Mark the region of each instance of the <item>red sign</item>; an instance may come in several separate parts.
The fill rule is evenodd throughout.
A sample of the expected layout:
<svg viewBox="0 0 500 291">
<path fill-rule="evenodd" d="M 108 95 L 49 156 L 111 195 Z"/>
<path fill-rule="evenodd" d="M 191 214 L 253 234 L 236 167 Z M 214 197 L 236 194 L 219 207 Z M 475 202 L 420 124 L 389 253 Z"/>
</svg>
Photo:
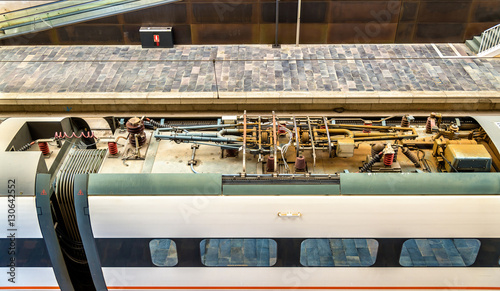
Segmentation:
<svg viewBox="0 0 500 291">
<path fill-rule="evenodd" d="M 44 188 L 41 193 L 41 195 L 47 195 L 46 191 L 45 190 Z"/>
<path fill-rule="evenodd" d="M 153 38 L 156 46 L 160 46 L 159 45 L 160 40 L 159 35 L 153 35 Z"/>
<path fill-rule="evenodd" d="M 83 195 L 83 193 L 80 189 L 77 195 Z"/>
</svg>

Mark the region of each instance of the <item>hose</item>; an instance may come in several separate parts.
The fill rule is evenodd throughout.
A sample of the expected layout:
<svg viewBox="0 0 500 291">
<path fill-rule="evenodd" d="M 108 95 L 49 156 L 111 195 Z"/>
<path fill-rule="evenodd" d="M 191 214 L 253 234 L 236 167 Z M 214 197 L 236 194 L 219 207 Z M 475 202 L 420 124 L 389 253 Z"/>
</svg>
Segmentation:
<svg viewBox="0 0 500 291">
<path fill-rule="evenodd" d="M 451 163 L 447 158 L 446 160 L 446 158 L 442 153 L 440 154 L 441 156 L 446 162 L 455 172 L 459 172 Z"/>
<path fill-rule="evenodd" d="M 420 167 L 421 165 L 419 159 L 410 151 L 408 147 L 403 147 L 402 152 L 403 150 L 403 153 L 409 160 L 413 162 L 416 167 Z"/>
<path fill-rule="evenodd" d="M 383 151 L 380 152 L 374 156 L 373 156 L 371 160 L 362 167 L 358 172 L 358 173 L 362 173 L 368 170 L 372 165 L 380 160 L 383 154 Z"/>
<path fill-rule="evenodd" d="M 156 128 L 165 128 L 169 127 L 168 125 L 164 124 L 162 124 L 152 119 L 146 118 L 144 119 Z"/>
<path fill-rule="evenodd" d="M 33 142 L 27 143 L 27 144 L 23 146 L 19 149 L 16 151 L 25 151 L 32 147 L 35 143 L 35 141 L 31 141 Z"/>
</svg>

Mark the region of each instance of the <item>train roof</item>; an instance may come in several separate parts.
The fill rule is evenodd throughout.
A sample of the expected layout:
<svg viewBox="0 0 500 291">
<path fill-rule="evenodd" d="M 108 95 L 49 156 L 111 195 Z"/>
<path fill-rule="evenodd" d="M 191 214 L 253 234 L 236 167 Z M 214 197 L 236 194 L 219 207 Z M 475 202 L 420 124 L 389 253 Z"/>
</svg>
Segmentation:
<svg viewBox="0 0 500 291">
<path fill-rule="evenodd" d="M 244 114 L 237 116 L 220 116 L 201 118 L 108 117 L 105 122 L 87 122 L 80 118 L 9 118 L 0 125 L 0 157 L 9 170 L 3 169 L 2 176 L 22 176 L 31 181 L 27 187 L 32 188 L 37 173 L 55 173 L 67 171 L 92 174 L 89 183 L 89 195 L 135 195 L 143 193 L 155 195 L 356 195 L 485 194 L 500 194 L 499 166 L 500 120 L 499 116 L 455 117 L 432 113 L 427 116 L 402 115 L 386 117 L 285 116 L 272 113 L 265 115 Z"/>
</svg>

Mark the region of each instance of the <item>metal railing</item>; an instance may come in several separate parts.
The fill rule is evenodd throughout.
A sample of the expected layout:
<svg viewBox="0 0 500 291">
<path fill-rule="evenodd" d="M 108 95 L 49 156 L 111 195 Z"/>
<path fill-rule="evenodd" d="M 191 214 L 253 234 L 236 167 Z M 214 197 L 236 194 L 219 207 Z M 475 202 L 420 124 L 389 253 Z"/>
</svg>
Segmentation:
<svg viewBox="0 0 500 291">
<path fill-rule="evenodd" d="M 500 24 L 497 25 L 484 31 L 481 36 L 481 43 L 478 51 L 478 55 L 485 52 L 498 48 L 500 48 Z"/>
</svg>

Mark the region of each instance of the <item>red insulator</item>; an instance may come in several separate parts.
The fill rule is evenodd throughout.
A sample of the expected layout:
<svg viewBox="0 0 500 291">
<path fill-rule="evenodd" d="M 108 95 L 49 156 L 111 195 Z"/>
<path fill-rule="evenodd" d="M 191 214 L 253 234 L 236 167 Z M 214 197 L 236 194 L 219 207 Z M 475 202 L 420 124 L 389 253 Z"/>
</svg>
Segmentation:
<svg viewBox="0 0 500 291">
<path fill-rule="evenodd" d="M 146 136 L 144 132 L 145 126 L 144 128 L 144 124 L 142 120 L 136 117 L 129 119 L 126 124 L 127 130 L 129 133 L 129 141 L 131 145 L 135 147 L 137 146 L 141 146 L 146 143 Z M 138 145 L 136 145 L 136 136 L 137 138 Z"/>
<path fill-rule="evenodd" d="M 394 153 L 389 153 L 391 154 L 385 154 L 384 157 L 384 165 L 389 166 L 391 166 L 393 162 L 394 157 Z"/>
<path fill-rule="evenodd" d="M 38 142 L 38 145 L 41 152 L 45 155 L 49 155 L 50 153 L 50 149 L 47 142 Z"/>
<path fill-rule="evenodd" d="M 108 146 L 109 154 L 112 155 L 116 155 L 118 152 L 117 143 L 115 142 L 108 142 Z"/>
<path fill-rule="evenodd" d="M 302 172 L 305 171 L 306 166 L 306 162 L 304 157 L 303 156 L 299 156 L 298 158 L 297 156 L 295 163 L 295 167 L 296 171 Z"/>
<path fill-rule="evenodd" d="M 366 126 L 371 126 L 373 125 L 371 121 L 365 121 L 364 124 Z M 363 133 L 371 133 L 371 129 L 367 128 L 365 128 L 364 130 L 363 128 Z"/>
<path fill-rule="evenodd" d="M 426 123 L 426 132 L 427 134 L 431 134 L 432 132 L 432 127 L 435 126 L 435 119 L 430 117 L 428 117 Z"/>
<path fill-rule="evenodd" d="M 409 127 L 410 123 L 407 117 L 407 115 L 406 115 L 402 117 L 401 124 L 400 126 L 403 127 Z"/>
</svg>

